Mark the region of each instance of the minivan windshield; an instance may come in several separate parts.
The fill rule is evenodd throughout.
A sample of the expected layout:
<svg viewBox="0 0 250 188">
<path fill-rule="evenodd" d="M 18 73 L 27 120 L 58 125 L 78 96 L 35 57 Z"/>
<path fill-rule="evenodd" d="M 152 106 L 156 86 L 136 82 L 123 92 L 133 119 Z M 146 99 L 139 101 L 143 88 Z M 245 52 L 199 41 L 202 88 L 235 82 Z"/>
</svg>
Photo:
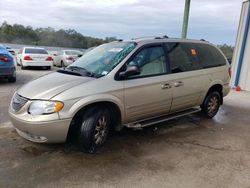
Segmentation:
<svg viewBox="0 0 250 188">
<path fill-rule="evenodd" d="M 65 69 L 75 71 L 81 70 L 87 72 L 92 74 L 87 74 L 99 78 L 97 77 L 105 76 L 125 58 L 136 46 L 136 42 L 113 42 L 105 44 L 99 46 L 88 52 Z"/>
</svg>

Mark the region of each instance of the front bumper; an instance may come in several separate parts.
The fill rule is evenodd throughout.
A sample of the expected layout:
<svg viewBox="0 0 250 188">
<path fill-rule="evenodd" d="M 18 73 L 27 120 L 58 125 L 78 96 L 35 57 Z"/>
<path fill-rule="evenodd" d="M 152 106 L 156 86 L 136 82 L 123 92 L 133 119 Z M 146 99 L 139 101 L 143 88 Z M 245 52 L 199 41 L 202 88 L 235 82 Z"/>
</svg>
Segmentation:
<svg viewBox="0 0 250 188">
<path fill-rule="evenodd" d="M 10 118 L 12 123 L 16 129 L 19 135 L 30 141 L 40 143 L 61 143 L 66 141 L 69 127 L 71 122 L 71 119 L 56 120 L 50 121 L 44 121 L 38 122 L 32 121 L 28 121 L 21 119 L 16 115 L 9 111 Z"/>
</svg>

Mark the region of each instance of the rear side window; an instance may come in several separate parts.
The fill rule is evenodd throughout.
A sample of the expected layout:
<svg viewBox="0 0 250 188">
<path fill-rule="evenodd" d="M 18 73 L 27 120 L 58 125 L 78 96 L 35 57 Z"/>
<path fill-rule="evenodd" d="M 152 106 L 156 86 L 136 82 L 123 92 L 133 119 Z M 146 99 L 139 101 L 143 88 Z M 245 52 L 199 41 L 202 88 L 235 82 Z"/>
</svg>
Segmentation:
<svg viewBox="0 0 250 188">
<path fill-rule="evenodd" d="M 43 49 L 29 48 L 25 48 L 25 53 L 28 54 L 48 54 L 48 52 L 47 51 Z"/>
<path fill-rule="evenodd" d="M 196 49 L 194 49 L 193 45 L 188 43 L 167 43 L 166 46 L 168 57 L 169 62 L 170 64 L 170 68 L 172 73 L 177 73 L 189 71 L 198 70 L 202 68 L 199 63 L 198 60 Z"/>
<path fill-rule="evenodd" d="M 209 68 L 213 67 L 222 66 L 226 64 L 226 61 L 222 54 L 214 47 L 210 45 L 202 44 L 193 44 L 195 49 L 196 49 L 197 53 L 197 55 L 199 58 L 200 63 L 203 68 Z"/>
</svg>

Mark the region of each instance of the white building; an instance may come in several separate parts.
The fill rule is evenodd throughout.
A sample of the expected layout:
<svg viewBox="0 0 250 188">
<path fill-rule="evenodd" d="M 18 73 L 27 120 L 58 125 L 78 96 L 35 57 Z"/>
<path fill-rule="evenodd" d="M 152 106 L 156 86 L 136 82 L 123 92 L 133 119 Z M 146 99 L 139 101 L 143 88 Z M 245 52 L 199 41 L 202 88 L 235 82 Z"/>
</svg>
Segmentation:
<svg viewBox="0 0 250 188">
<path fill-rule="evenodd" d="M 246 90 L 250 91 L 250 28 L 249 30 L 250 24 L 250 0 L 243 2 L 242 7 L 239 26 L 238 28 L 238 32 L 235 47 L 235 49 L 232 62 L 232 76 L 231 85 L 234 86 L 240 86 L 242 90 Z"/>
</svg>

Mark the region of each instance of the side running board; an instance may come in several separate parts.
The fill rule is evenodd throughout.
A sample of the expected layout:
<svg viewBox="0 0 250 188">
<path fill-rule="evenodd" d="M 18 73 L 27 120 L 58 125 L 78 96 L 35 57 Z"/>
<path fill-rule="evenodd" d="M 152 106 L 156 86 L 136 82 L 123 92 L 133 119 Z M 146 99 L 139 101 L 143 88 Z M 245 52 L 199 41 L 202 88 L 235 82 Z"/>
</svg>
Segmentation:
<svg viewBox="0 0 250 188">
<path fill-rule="evenodd" d="M 162 116 L 149 119 L 147 119 L 130 123 L 124 125 L 125 127 L 132 128 L 141 128 L 155 124 L 160 123 L 177 118 L 187 115 L 195 113 L 201 111 L 201 108 L 199 107 L 195 108 L 193 108 L 182 111 L 177 112 Z"/>
</svg>

